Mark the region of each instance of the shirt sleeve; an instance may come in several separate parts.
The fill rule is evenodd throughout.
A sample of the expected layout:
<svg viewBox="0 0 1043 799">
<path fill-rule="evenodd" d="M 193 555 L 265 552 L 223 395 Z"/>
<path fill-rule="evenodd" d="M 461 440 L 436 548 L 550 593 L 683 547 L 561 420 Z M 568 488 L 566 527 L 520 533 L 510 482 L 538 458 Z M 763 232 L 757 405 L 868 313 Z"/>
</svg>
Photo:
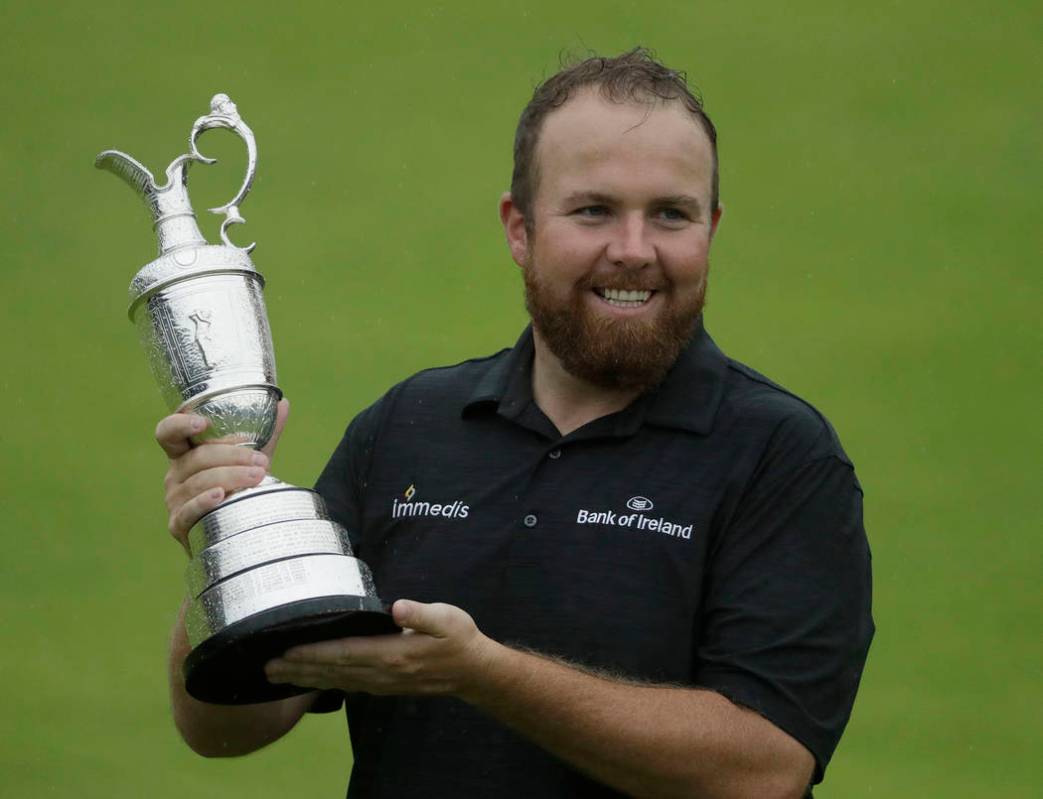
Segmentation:
<svg viewBox="0 0 1043 799">
<path fill-rule="evenodd" d="M 372 406 L 356 416 L 348 427 L 315 484 L 314 488 L 322 497 L 331 518 L 343 526 L 348 532 L 353 548 L 357 548 L 361 526 L 363 496 L 362 487 L 368 470 L 376 434 L 377 406 Z M 338 711 L 344 702 L 344 693 L 335 690 L 319 692 L 309 712 L 314 713 L 326 713 Z"/>
<path fill-rule="evenodd" d="M 315 484 L 314 488 L 323 498 L 331 518 L 346 528 L 349 534 L 353 548 L 358 546 L 363 513 L 364 495 L 363 488 L 371 460 L 376 438 L 379 407 L 379 403 L 361 412 L 349 425 Z"/>
<path fill-rule="evenodd" d="M 824 454 L 820 451 L 788 461 L 778 458 L 753 481 L 712 551 L 698 646 L 696 683 L 755 711 L 802 743 L 814 756 L 816 763 L 814 782 L 819 782 L 848 721 L 874 629 L 871 613 L 871 572 L 870 553 L 862 521 L 862 492 L 849 461 L 839 452 Z"/>
</svg>

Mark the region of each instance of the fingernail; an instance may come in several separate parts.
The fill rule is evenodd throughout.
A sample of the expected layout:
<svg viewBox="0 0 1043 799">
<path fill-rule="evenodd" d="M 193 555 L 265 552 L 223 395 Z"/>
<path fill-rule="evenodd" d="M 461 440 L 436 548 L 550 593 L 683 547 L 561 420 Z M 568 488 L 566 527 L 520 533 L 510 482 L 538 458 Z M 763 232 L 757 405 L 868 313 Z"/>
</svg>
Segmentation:
<svg viewBox="0 0 1043 799">
<path fill-rule="evenodd" d="M 260 468 L 251 468 L 249 472 L 251 479 L 258 480 L 262 479 L 266 474 L 264 469 Z"/>
<path fill-rule="evenodd" d="M 260 452 L 254 452 L 252 456 L 251 461 L 254 465 L 262 467 L 266 467 L 268 464 L 268 460 L 267 456 Z"/>
<path fill-rule="evenodd" d="M 215 488 L 210 490 L 208 494 L 209 498 L 214 500 L 218 500 L 222 498 L 224 494 L 223 488 Z"/>
<path fill-rule="evenodd" d="M 191 429 L 195 432 L 199 432 L 205 427 L 206 423 L 206 419 L 196 416 L 198 417 L 193 417 L 191 424 Z"/>
</svg>

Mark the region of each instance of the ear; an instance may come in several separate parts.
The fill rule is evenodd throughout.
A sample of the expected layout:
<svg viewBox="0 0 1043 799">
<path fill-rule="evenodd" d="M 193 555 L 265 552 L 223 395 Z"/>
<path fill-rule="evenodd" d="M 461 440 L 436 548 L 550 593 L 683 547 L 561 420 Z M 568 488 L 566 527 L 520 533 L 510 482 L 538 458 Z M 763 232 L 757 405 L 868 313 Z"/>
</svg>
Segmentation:
<svg viewBox="0 0 1043 799">
<path fill-rule="evenodd" d="M 525 219 L 522 213 L 514 203 L 510 192 L 504 192 L 499 201 L 499 212 L 509 248 L 513 259 L 517 265 L 524 268 L 527 264 L 528 258 L 528 232 L 525 225 Z"/>
<path fill-rule="evenodd" d="M 710 239 L 712 240 L 718 228 L 724 209 L 723 205 L 719 205 L 713 213 L 712 212 L 710 234 Z"/>
</svg>

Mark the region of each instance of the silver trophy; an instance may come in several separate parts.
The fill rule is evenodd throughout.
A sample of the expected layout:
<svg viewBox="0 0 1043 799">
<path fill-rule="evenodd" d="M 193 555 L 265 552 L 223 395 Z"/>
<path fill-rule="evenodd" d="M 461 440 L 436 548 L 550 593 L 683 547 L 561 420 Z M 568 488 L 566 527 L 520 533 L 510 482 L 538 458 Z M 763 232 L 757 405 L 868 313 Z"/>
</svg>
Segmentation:
<svg viewBox="0 0 1043 799">
<path fill-rule="evenodd" d="M 250 189 L 256 168 L 257 152 L 254 136 L 227 95 L 217 94 L 211 102 L 211 113 L 196 120 L 189 138 L 190 152 L 175 159 L 166 170 L 166 183 L 161 186 L 138 160 L 111 149 L 98 154 L 95 165 L 120 177 L 142 197 L 151 212 L 159 244 L 159 257 L 139 270 L 131 283 L 129 310 L 169 410 L 205 416 L 211 424 L 192 442 L 219 441 L 259 449 L 271 438 L 282 393 L 276 384 L 274 354 L 263 296 L 264 280 L 248 256 L 254 246 L 238 247 L 227 238 L 228 226 L 244 222 L 238 208 Z M 368 566 L 353 556 L 346 530 L 330 518 L 319 494 L 267 477 L 259 486 L 234 493 L 192 527 L 188 537 L 191 558 L 186 575 L 190 601 L 185 623 L 192 649 L 184 664 L 186 688 L 197 700 L 225 704 L 243 704 L 278 699 L 306 689 L 267 683 L 262 665 L 295 644 L 350 635 L 377 634 L 398 630 L 376 594 Z M 187 191 L 187 172 L 192 163 L 215 163 L 200 153 L 196 139 L 212 127 L 232 130 L 246 143 L 248 158 L 246 177 L 234 199 L 210 212 L 224 216 L 218 245 L 209 245 L 200 233 Z"/>
</svg>

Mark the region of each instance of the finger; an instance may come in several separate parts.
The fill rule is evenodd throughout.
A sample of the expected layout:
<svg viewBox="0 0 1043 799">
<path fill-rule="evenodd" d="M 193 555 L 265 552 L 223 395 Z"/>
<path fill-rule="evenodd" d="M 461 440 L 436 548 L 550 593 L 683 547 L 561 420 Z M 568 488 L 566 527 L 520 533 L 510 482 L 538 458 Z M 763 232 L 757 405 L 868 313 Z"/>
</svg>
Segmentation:
<svg viewBox="0 0 1043 799">
<path fill-rule="evenodd" d="M 194 475 L 209 469 L 224 467 L 259 467 L 266 470 L 270 462 L 266 455 L 246 447 L 209 442 L 194 448 L 172 461 L 168 476 L 168 488 L 175 488 L 180 484 L 185 482 Z"/>
<path fill-rule="evenodd" d="M 401 632 L 387 635 L 361 636 L 323 641 L 300 645 L 287 650 L 282 657 L 283 661 L 334 664 L 343 665 L 373 663 L 402 652 L 402 646 L 408 646 L 409 642 L 404 641 Z"/>
<path fill-rule="evenodd" d="M 290 404 L 288 399 L 284 397 L 278 404 L 277 409 L 277 415 L 272 435 L 269 441 L 261 451 L 270 459 L 274 456 L 274 452 L 286 423 L 288 418 L 290 408 Z"/>
<path fill-rule="evenodd" d="M 198 521 L 200 517 L 218 504 L 232 492 L 257 485 L 265 478 L 267 472 L 261 467 L 219 467 L 195 474 L 182 483 L 169 485 L 165 499 L 169 514 L 168 527 L 171 533 L 179 539 Z M 220 494 L 212 493 L 219 490 Z"/>
<path fill-rule="evenodd" d="M 319 666 L 312 664 L 289 664 L 278 659 L 268 662 L 265 666 L 265 676 L 268 682 L 275 684 L 293 684 L 304 688 L 327 689 L 334 687 L 335 675 L 330 666 Z"/>
<path fill-rule="evenodd" d="M 325 689 L 336 687 L 347 691 L 358 690 L 373 691 L 393 685 L 404 685 L 401 676 L 389 671 L 367 666 L 349 666 L 325 663 L 296 663 L 277 658 L 266 663 L 264 668 L 267 681 L 274 683 L 290 683 L 303 687 Z"/>
<path fill-rule="evenodd" d="M 258 485 L 268 473 L 261 466 L 220 466 L 195 473 L 173 490 L 168 500 L 168 505 L 180 504 L 209 490 L 220 487 L 228 494 L 241 489 Z"/>
<path fill-rule="evenodd" d="M 209 490 L 181 505 L 170 515 L 168 526 L 171 533 L 182 545 L 191 557 L 191 553 L 188 541 L 188 532 L 201 517 L 221 503 L 227 494 L 222 487 L 218 487 Z"/>
<path fill-rule="evenodd" d="M 203 431 L 209 423 L 204 417 L 190 414 L 172 414 L 162 419 L 157 425 L 155 432 L 155 439 L 170 459 L 176 458 L 182 455 L 193 447 L 190 437 Z"/>
</svg>

